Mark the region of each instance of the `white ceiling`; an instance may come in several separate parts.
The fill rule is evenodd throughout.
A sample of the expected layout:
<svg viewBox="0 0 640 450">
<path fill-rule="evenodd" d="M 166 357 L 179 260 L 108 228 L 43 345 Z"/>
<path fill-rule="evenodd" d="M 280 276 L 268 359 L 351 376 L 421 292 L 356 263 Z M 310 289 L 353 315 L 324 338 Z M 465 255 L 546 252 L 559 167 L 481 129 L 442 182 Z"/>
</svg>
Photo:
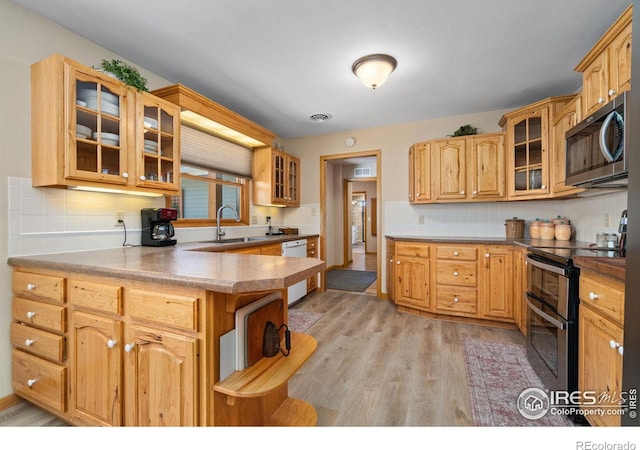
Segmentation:
<svg viewBox="0 0 640 450">
<path fill-rule="evenodd" d="M 628 0 L 221 0 L 13 0 L 167 80 L 183 84 L 267 128 L 283 138 L 296 137 L 518 107 L 549 96 L 571 93 L 580 88 L 581 76 L 572 69 L 629 4 Z M 352 62 L 369 53 L 389 53 L 398 60 L 398 66 L 385 85 L 374 91 L 364 87 L 351 71 Z M 312 122 L 308 117 L 318 112 L 332 115 L 330 122 Z"/>
</svg>

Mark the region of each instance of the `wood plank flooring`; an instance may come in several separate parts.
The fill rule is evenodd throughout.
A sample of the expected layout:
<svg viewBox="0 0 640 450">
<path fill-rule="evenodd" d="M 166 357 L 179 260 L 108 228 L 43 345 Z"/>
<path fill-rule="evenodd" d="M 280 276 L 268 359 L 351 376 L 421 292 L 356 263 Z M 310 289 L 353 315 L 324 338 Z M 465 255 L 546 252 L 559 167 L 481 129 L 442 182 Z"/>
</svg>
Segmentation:
<svg viewBox="0 0 640 450">
<path fill-rule="evenodd" d="M 430 319 L 396 311 L 392 303 L 371 295 L 341 291 L 328 291 L 323 293 L 313 293 L 291 307 L 295 309 L 323 312 L 324 316 L 306 331 L 318 340 L 318 350 L 289 382 L 289 395 L 309 402 L 316 408 L 319 426 L 473 426 L 463 356 L 462 341 L 466 335 L 495 341 L 523 343 L 523 337 L 516 331 Z M 21 403 L 0 413 L 0 426 L 61 426 L 63 422 L 27 402 Z"/>
</svg>

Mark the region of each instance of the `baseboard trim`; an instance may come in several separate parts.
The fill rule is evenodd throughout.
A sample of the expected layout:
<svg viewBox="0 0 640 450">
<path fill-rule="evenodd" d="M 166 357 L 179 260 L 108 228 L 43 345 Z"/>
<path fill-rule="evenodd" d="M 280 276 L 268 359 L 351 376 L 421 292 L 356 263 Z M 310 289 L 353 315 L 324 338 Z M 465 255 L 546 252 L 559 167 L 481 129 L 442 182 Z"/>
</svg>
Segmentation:
<svg viewBox="0 0 640 450">
<path fill-rule="evenodd" d="M 0 398 L 0 411 L 3 411 L 17 404 L 21 401 L 20 397 L 14 394 L 10 394 L 10 395 Z"/>
</svg>

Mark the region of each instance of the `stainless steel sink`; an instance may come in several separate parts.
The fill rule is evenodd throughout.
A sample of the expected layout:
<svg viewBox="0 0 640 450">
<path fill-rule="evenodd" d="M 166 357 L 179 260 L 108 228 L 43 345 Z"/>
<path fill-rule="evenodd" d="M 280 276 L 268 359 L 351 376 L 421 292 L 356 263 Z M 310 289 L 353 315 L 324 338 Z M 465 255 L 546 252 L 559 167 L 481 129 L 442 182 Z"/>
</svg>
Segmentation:
<svg viewBox="0 0 640 450">
<path fill-rule="evenodd" d="M 199 243 L 224 244 L 235 243 L 249 242 L 258 241 L 263 241 L 269 239 L 266 237 L 241 237 L 237 238 L 229 238 L 218 240 L 199 241 Z"/>
</svg>

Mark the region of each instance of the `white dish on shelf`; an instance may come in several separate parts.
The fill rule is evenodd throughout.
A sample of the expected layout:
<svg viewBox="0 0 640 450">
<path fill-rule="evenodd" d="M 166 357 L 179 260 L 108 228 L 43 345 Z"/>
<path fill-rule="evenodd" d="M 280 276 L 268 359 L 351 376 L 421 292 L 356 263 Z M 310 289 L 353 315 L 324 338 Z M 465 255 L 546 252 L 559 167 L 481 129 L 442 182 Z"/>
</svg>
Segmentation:
<svg viewBox="0 0 640 450">
<path fill-rule="evenodd" d="M 144 148 L 144 152 L 150 154 L 154 155 L 158 155 L 158 151 L 156 150 L 151 149 L 145 146 Z"/>
<path fill-rule="evenodd" d="M 157 142 L 150 140 L 144 140 L 144 148 L 147 149 L 155 151 L 157 151 L 158 147 L 158 146 Z"/>
<path fill-rule="evenodd" d="M 94 104 L 97 103 L 97 89 L 80 89 L 77 93 L 77 99 L 89 103 L 93 101 Z M 117 106 L 119 105 L 119 96 L 105 91 L 100 92 L 101 97 L 101 101 Z"/>
<path fill-rule="evenodd" d="M 76 137 L 81 138 L 88 138 L 93 135 L 92 134 L 92 130 L 88 127 L 84 126 L 80 124 L 76 124 Z"/>
<path fill-rule="evenodd" d="M 118 144 L 119 146 L 119 135 L 111 133 L 102 132 L 100 137 L 101 137 L 100 141 L 104 144 L 117 146 Z M 94 132 L 92 135 L 93 139 L 98 140 L 98 132 Z"/>
<path fill-rule="evenodd" d="M 144 126 L 148 128 L 156 129 L 158 128 L 158 124 L 157 120 L 145 116 L 143 120 L 144 124 Z"/>
<path fill-rule="evenodd" d="M 100 111 L 117 117 L 119 116 L 119 107 L 110 103 L 103 101 L 101 103 Z M 97 102 L 94 100 L 90 100 L 85 103 L 87 103 L 86 107 L 93 110 L 97 110 Z"/>
<path fill-rule="evenodd" d="M 88 104 L 84 101 L 80 100 L 76 100 L 76 105 L 83 107 L 86 107 L 87 105 Z"/>
</svg>

